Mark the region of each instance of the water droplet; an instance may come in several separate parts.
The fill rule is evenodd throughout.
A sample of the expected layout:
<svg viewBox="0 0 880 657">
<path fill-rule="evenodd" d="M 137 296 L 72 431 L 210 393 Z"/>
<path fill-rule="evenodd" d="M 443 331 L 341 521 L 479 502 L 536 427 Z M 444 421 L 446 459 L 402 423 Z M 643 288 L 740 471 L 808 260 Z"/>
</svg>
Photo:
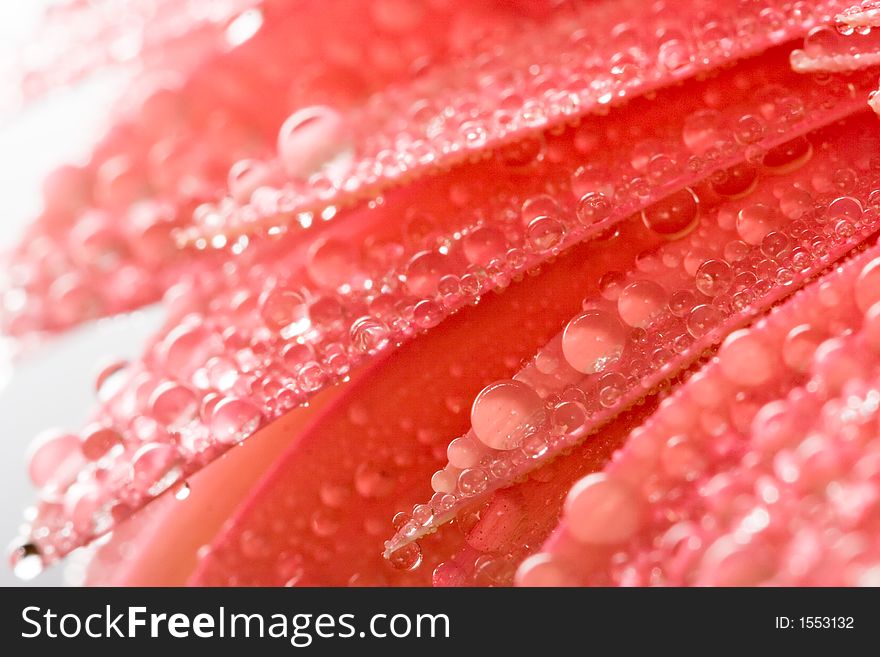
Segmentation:
<svg viewBox="0 0 880 657">
<path fill-rule="evenodd" d="M 526 429 L 535 416 L 543 407 L 542 400 L 532 388 L 522 382 L 510 380 L 497 382 L 485 387 L 476 398 L 471 409 L 471 420 L 473 432 L 482 443 L 493 449 L 510 450 L 520 445 L 525 436 Z"/>
<path fill-rule="evenodd" d="M 567 324 L 562 337 L 562 351 L 567 362 L 577 371 L 587 374 L 603 371 L 620 358 L 627 338 L 627 331 L 615 317 L 606 312 L 590 310 L 576 317 Z"/>
<path fill-rule="evenodd" d="M 744 145 L 755 144 L 761 140 L 765 133 L 765 128 L 763 122 L 758 117 L 748 114 L 739 118 L 734 127 L 734 135 L 737 142 Z"/>
<path fill-rule="evenodd" d="M 163 341 L 161 350 L 164 354 L 165 365 L 169 374 L 181 379 L 186 379 L 212 356 L 219 355 L 222 349 L 222 342 L 219 337 L 201 325 L 182 324 L 170 331 Z"/>
<path fill-rule="evenodd" d="M 812 145 L 806 137 L 801 136 L 769 149 L 764 156 L 762 162 L 765 168 L 777 175 L 791 172 L 803 166 L 810 158 L 813 152 Z"/>
<path fill-rule="evenodd" d="M 661 44 L 658 53 L 658 62 L 667 70 L 671 72 L 676 72 L 690 65 L 692 56 L 691 48 L 685 39 L 672 38 L 665 41 Z"/>
<path fill-rule="evenodd" d="M 81 449 L 83 454 L 89 461 L 97 461 L 111 450 L 115 446 L 122 443 L 122 437 L 115 429 L 98 425 L 92 425 L 84 431 L 82 438 Z"/>
<path fill-rule="evenodd" d="M 112 398 L 122 389 L 127 377 L 128 362 L 123 360 L 117 360 L 103 366 L 96 377 L 95 388 L 97 396 L 100 401 L 105 402 Z"/>
<path fill-rule="evenodd" d="M 33 579 L 39 575 L 43 570 L 43 561 L 39 550 L 35 544 L 27 543 L 13 548 L 9 559 L 14 575 L 20 579 L 25 581 Z"/>
<path fill-rule="evenodd" d="M 529 223 L 526 232 L 526 237 L 529 244 L 532 248 L 539 252 L 544 252 L 552 250 L 561 244 L 565 233 L 565 227 L 561 222 L 554 218 L 541 216 L 536 218 Z"/>
<path fill-rule="evenodd" d="M 483 452 L 482 445 L 475 440 L 471 435 L 466 435 L 455 439 L 447 446 L 447 457 L 451 466 L 462 469 L 473 466 L 478 463 Z"/>
<path fill-rule="evenodd" d="M 310 247 L 306 261 L 306 268 L 311 279 L 319 285 L 325 288 L 335 290 L 344 286 L 357 287 L 362 287 L 366 278 L 359 269 L 358 262 L 358 257 L 353 243 L 334 239 L 322 239 L 317 241 Z"/>
<path fill-rule="evenodd" d="M 611 204 L 603 193 L 599 192 L 590 192 L 580 198 L 577 208 L 577 219 L 584 225 L 589 226 L 607 219 L 611 215 L 612 209 Z"/>
<path fill-rule="evenodd" d="M 393 491 L 396 483 L 394 472 L 390 467 L 377 462 L 368 461 L 360 464 L 356 470 L 354 478 L 355 488 L 360 495 L 366 498 L 378 498 L 387 496 Z"/>
<path fill-rule="evenodd" d="M 598 283 L 599 290 L 602 297 L 609 301 L 617 301 L 624 287 L 625 281 L 625 276 L 621 272 L 615 271 L 609 271 L 602 275 Z"/>
<path fill-rule="evenodd" d="M 298 110 L 285 121 L 279 132 L 277 145 L 280 159 L 285 170 L 290 176 L 300 179 L 306 179 L 324 169 L 339 171 L 346 169 L 353 155 L 353 146 L 347 122 L 341 114 L 332 108 L 321 106 L 314 106 Z"/>
<path fill-rule="evenodd" d="M 733 282 L 733 273 L 729 264 L 723 260 L 714 259 L 704 262 L 698 269 L 695 276 L 695 284 L 698 290 L 705 295 L 711 297 L 715 297 L 724 293 L 730 288 Z"/>
<path fill-rule="evenodd" d="M 382 349 L 388 344 L 390 332 L 387 326 L 383 323 L 371 317 L 362 317 L 353 322 L 350 332 L 350 336 L 353 346 L 361 352 L 371 354 L 376 353 Z"/>
<path fill-rule="evenodd" d="M 712 188 L 718 195 L 728 199 L 736 199 L 747 195 L 756 187 L 758 179 L 757 169 L 749 164 L 744 162 L 719 172 L 712 176 L 711 181 Z"/>
<path fill-rule="evenodd" d="M 179 458 L 175 447 L 169 444 L 149 443 L 142 446 L 135 454 L 132 460 L 132 486 L 140 492 L 155 496 L 165 491 L 179 479 L 180 473 L 178 466 Z"/>
<path fill-rule="evenodd" d="M 721 138 L 721 114 L 714 110 L 700 110 L 687 117 L 684 124 L 682 135 L 683 142 L 694 154 L 701 155 L 715 147 Z"/>
<path fill-rule="evenodd" d="M 687 323 L 687 329 L 689 334 L 696 339 L 702 338 L 720 325 L 724 318 L 723 313 L 717 307 L 708 305 L 700 305 L 693 308 L 688 316 Z"/>
<path fill-rule="evenodd" d="M 489 226 L 482 226 L 464 236 L 462 242 L 463 252 L 470 263 L 479 266 L 487 266 L 495 259 L 504 255 L 506 247 L 506 240 L 504 235 L 499 229 Z"/>
<path fill-rule="evenodd" d="M 637 328 L 644 328 L 666 308 L 667 300 L 667 293 L 658 283 L 647 280 L 639 280 L 630 284 L 622 291 L 618 300 L 618 311 L 622 320 L 630 326 Z"/>
<path fill-rule="evenodd" d="M 642 210 L 642 219 L 646 227 L 658 234 L 668 239 L 679 239 L 691 231 L 697 225 L 699 217 L 699 200 L 695 193 L 689 188 L 684 188 Z"/>
<path fill-rule="evenodd" d="M 175 487 L 174 493 L 174 497 L 178 500 L 182 501 L 187 499 L 191 493 L 191 488 L 187 482 L 183 481 Z"/>
<path fill-rule="evenodd" d="M 214 406 L 210 424 L 211 432 L 215 439 L 221 442 L 231 444 L 238 443 L 250 436 L 260 425 L 262 421 L 262 412 L 250 402 L 240 399 L 229 397 L 225 397 Z"/>
<path fill-rule="evenodd" d="M 855 285 L 855 299 L 858 306 L 862 312 L 866 312 L 875 303 L 880 300 L 880 258 L 875 258 L 868 263 L 861 271 Z"/>
<path fill-rule="evenodd" d="M 300 293 L 289 290 L 275 289 L 268 292 L 263 298 L 260 304 L 260 313 L 267 327 L 280 333 L 286 340 L 301 334 L 309 328 L 310 322 L 307 303 Z"/>
<path fill-rule="evenodd" d="M 721 370 L 729 380 L 743 385 L 754 386 L 764 383 L 773 376 L 775 369 L 774 365 L 775 361 L 773 353 L 761 340 L 756 334 L 748 330 L 740 330 L 732 333 L 726 338 L 719 351 L 718 357 Z"/>
<path fill-rule="evenodd" d="M 154 418 L 170 429 L 177 430 L 187 425 L 195 419 L 199 410 L 200 400 L 192 389 L 174 382 L 166 382 L 157 387 L 151 396 L 149 404 Z"/>
<path fill-rule="evenodd" d="M 389 560 L 391 564 L 395 569 L 405 571 L 414 571 L 422 564 L 422 552 L 420 546 L 415 541 L 407 545 L 402 547 L 389 555 Z"/>
<path fill-rule="evenodd" d="M 821 25 L 810 30 L 804 39 L 803 51 L 811 57 L 822 57 L 834 52 L 838 45 L 841 41 L 839 35 L 834 29 L 827 25 Z"/>
<path fill-rule="evenodd" d="M 749 245 L 760 245 L 766 234 L 776 229 L 779 223 L 779 216 L 775 211 L 766 205 L 757 203 L 745 206 L 738 213 L 736 224 L 737 231 L 741 239 Z"/>
<path fill-rule="evenodd" d="M 28 449 L 28 474 L 33 484 L 40 489 L 51 484 L 58 485 L 64 485 L 74 479 L 79 468 L 83 463 L 80 439 L 75 435 L 56 430 L 47 430 L 36 436 Z"/>
<path fill-rule="evenodd" d="M 582 428 L 586 424 L 587 418 L 587 412 L 583 405 L 577 402 L 569 401 L 565 401 L 556 405 L 553 411 L 552 420 L 555 427 L 563 433 L 568 434 L 573 434 Z"/>
<path fill-rule="evenodd" d="M 613 544 L 622 542 L 630 538 L 639 528 L 641 521 L 641 511 L 637 497 L 626 484 L 601 473 L 596 473 L 584 477 L 573 486 L 566 499 L 565 512 L 568 523 L 568 530 L 576 539 L 589 544 Z"/>
<path fill-rule="evenodd" d="M 479 495 L 487 489 L 488 479 L 486 472 L 480 468 L 469 468 L 460 473 L 458 481 L 458 488 L 464 495 L 469 496 Z"/>
<path fill-rule="evenodd" d="M 807 324 L 803 324 L 793 328 L 786 336 L 782 348 L 782 357 L 787 366 L 796 371 L 801 372 L 807 371 L 816 350 L 826 337 L 821 331 Z"/>
<path fill-rule="evenodd" d="M 670 311 L 677 317 L 686 317 L 696 304 L 696 298 L 693 292 L 689 290 L 679 290 L 670 295 L 669 305 Z"/>
<path fill-rule="evenodd" d="M 445 273 L 448 266 L 445 255 L 434 251 L 423 251 L 413 256 L 406 269 L 406 286 L 412 294 L 421 297 L 431 297 L 437 293 L 439 282 Z"/>
</svg>

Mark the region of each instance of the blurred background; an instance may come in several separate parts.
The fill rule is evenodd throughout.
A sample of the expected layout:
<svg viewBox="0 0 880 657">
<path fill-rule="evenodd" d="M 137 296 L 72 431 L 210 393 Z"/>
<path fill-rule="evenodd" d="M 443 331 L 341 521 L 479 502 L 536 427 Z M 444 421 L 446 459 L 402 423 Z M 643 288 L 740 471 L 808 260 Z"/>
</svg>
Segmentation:
<svg viewBox="0 0 880 657">
<path fill-rule="evenodd" d="M 97 321 L 54 339 L 28 346 L 16 357 L 17 346 L 0 337 L 0 424 L 4 449 L 0 458 L 0 543 L 4 548 L 16 535 L 26 507 L 36 495 L 28 480 L 25 457 L 30 440 L 41 431 L 54 426 L 73 430 L 82 427 L 93 404 L 93 389 L 96 365 L 108 356 L 127 358 L 137 355 L 145 338 L 156 329 L 161 312 L 155 307 L 129 315 Z M 105 113 L 120 85 L 119 71 L 103 73 L 70 89 L 52 93 L 29 104 L 23 111 L 5 105 L 0 111 L 0 197 L 3 207 L 0 217 L 0 254 L 13 246 L 27 223 L 39 211 L 42 178 L 55 166 L 84 158 L 89 144 L 102 129 Z M 8 71 L 33 32 L 48 0 L 0 1 L 0 72 Z M 55 585 L 64 582 L 64 566 L 53 566 L 28 585 Z M 0 586 L 13 586 L 25 584 L 14 576 L 5 559 L 0 569 Z M 0 76 L 0 98 L 9 99 L 17 93 L 9 79 Z M 67 578 L 76 581 L 76 559 L 68 568 Z"/>
</svg>

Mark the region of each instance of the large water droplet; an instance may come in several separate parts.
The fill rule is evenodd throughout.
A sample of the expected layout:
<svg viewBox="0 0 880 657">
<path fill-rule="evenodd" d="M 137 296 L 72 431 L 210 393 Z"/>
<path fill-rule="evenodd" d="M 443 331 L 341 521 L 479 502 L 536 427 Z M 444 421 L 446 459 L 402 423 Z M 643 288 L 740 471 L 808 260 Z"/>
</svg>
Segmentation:
<svg viewBox="0 0 880 657">
<path fill-rule="evenodd" d="M 156 420 L 171 429 L 177 430 L 185 426 L 197 417 L 200 401 L 194 391 L 186 386 L 173 382 L 167 382 L 158 386 L 151 396 L 150 403 L 153 416 Z"/>
<path fill-rule="evenodd" d="M 793 171 L 804 165 L 810 158 L 813 152 L 812 145 L 806 137 L 801 136 L 769 149 L 762 159 L 764 167 L 773 173 L 779 175 Z"/>
<path fill-rule="evenodd" d="M 151 495 L 158 495 L 166 490 L 179 479 L 180 473 L 178 466 L 179 458 L 175 447 L 169 444 L 149 443 L 140 448 L 133 457 L 132 464 L 132 484 L 136 490 Z"/>
<path fill-rule="evenodd" d="M 764 204 L 755 203 L 743 207 L 738 214 L 736 224 L 737 231 L 741 239 L 749 245 L 760 245 L 765 235 L 775 229 L 779 223 L 779 217 L 775 210 Z"/>
<path fill-rule="evenodd" d="M 240 399 L 227 397 L 218 402 L 213 409 L 210 426 L 212 434 L 216 440 L 225 443 L 238 443 L 251 435 L 259 426 L 262 420 L 262 412 L 250 402 Z"/>
<path fill-rule="evenodd" d="M 733 282 L 733 272 L 729 264 L 723 260 L 713 259 L 705 261 L 698 269 L 695 276 L 695 285 L 700 292 L 710 297 L 714 297 L 724 293 L 730 288 Z"/>
<path fill-rule="evenodd" d="M 62 485 L 70 482 L 76 475 L 78 469 L 83 463 L 80 447 L 80 439 L 75 435 L 55 430 L 49 430 L 41 433 L 34 440 L 28 450 L 28 474 L 33 484 L 39 488 L 52 484 Z"/>
<path fill-rule="evenodd" d="M 100 401 L 107 401 L 118 393 L 122 388 L 125 382 L 128 368 L 128 362 L 123 360 L 117 360 L 104 365 L 100 370 L 96 378 L 95 385 L 97 396 Z"/>
<path fill-rule="evenodd" d="M 389 555 L 389 560 L 391 564 L 395 569 L 405 571 L 412 571 L 417 569 L 420 565 L 422 561 L 422 552 L 420 546 L 415 541 L 407 545 L 402 547 Z"/>
<path fill-rule="evenodd" d="M 406 286 L 412 294 L 422 297 L 430 297 L 437 293 L 438 285 L 448 266 L 446 262 L 446 256 L 436 251 L 424 251 L 413 256 L 406 269 Z"/>
<path fill-rule="evenodd" d="M 718 195 L 728 199 L 734 199 L 742 197 L 750 193 L 757 184 L 758 177 L 757 168 L 747 163 L 741 163 L 727 169 L 723 170 L 712 176 L 711 181 L 712 188 Z"/>
<path fill-rule="evenodd" d="M 667 293 L 659 284 L 648 280 L 639 280 L 628 285 L 621 293 L 618 299 L 618 312 L 625 323 L 633 327 L 642 328 L 646 326 L 666 308 L 667 302 Z"/>
<path fill-rule="evenodd" d="M 334 239 L 317 240 L 310 248 L 306 260 L 306 268 L 311 279 L 320 286 L 334 290 L 344 286 L 361 287 L 365 278 L 358 265 L 358 256 L 352 243 Z"/>
<path fill-rule="evenodd" d="M 575 369 L 582 373 L 589 374 L 602 371 L 618 360 L 623 350 L 627 337 L 627 331 L 615 317 L 606 312 L 590 310 L 574 318 L 567 324 L 562 337 L 562 351 L 567 362 Z"/>
<path fill-rule="evenodd" d="M 463 251 L 468 261 L 477 266 L 486 266 L 495 259 L 504 255 L 506 244 L 505 236 L 499 229 L 489 226 L 482 226 L 464 236 L 462 242 Z"/>
<path fill-rule="evenodd" d="M 627 540 L 638 530 L 641 520 L 641 509 L 637 498 L 627 485 L 602 473 L 596 473 L 587 476 L 575 484 L 569 493 L 565 505 L 565 512 L 568 523 L 568 531 L 580 541 L 590 544 L 614 544 Z"/>
<path fill-rule="evenodd" d="M 314 106 L 299 110 L 290 116 L 284 123 L 279 132 L 277 145 L 280 159 L 285 171 L 294 178 L 306 179 L 323 169 L 341 171 L 348 167 L 353 155 L 353 145 L 348 125 L 343 116 L 332 108 L 321 106 Z"/>
<path fill-rule="evenodd" d="M 684 188 L 653 204 L 642 211 L 642 218 L 645 225 L 654 232 L 668 239 L 677 239 L 687 234 L 697 225 L 699 217 L 699 200 L 695 193 L 689 188 Z"/>
<path fill-rule="evenodd" d="M 687 117 L 683 126 L 682 137 L 684 143 L 694 154 L 701 155 L 716 146 L 721 137 L 721 114 L 714 110 L 700 110 Z"/>
<path fill-rule="evenodd" d="M 511 380 L 495 382 L 484 388 L 474 401 L 471 412 L 471 420 L 474 433 L 481 442 L 494 449 L 505 450 L 514 449 L 522 443 L 530 421 L 543 407 L 541 398 L 530 386 L 518 381 Z"/>
<path fill-rule="evenodd" d="M 260 313 L 267 327 L 280 332 L 285 339 L 290 339 L 302 333 L 309 328 L 310 322 L 306 300 L 300 293 L 291 290 L 275 289 L 268 292 L 262 299 L 260 306 Z"/>
</svg>

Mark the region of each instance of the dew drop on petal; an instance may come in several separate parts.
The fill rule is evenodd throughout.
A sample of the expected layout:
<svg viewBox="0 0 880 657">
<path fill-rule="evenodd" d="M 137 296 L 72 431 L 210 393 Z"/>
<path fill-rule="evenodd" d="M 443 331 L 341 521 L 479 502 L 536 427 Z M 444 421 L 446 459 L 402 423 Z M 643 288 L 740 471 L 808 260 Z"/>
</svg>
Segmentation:
<svg viewBox="0 0 880 657">
<path fill-rule="evenodd" d="M 306 260 L 306 269 L 311 279 L 320 286 L 332 290 L 347 285 L 354 286 L 361 282 L 363 277 L 359 276 L 357 255 L 353 243 L 335 239 L 321 239 L 314 242 L 310 248 Z"/>
<path fill-rule="evenodd" d="M 531 387 L 519 381 L 510 380 L 493 383 L 483 389 L 474 401 L 471 411 L 471 420 L 474 433 L 480 441 L 490 448 L 502 450 L 514 449 L 521 444 L 525 436 L 525 431 L 530 421 L 543 407 L 542 399 Z"/>
<path fill-rule="evenodd" d="M 726 292 L 731 286 L 733 282 L 733 273 L 729 264 L 723 260 L 713 259 L 705 262 L 700 266 L 695 275 L 695 284 L 698 290 L 705 295 L 711 297 L 715 297 Z"/>
<path fill-rule="evenodd" d="M 627 331 L 617 318 L 606 312 L 590 310 L 572 319 L 565 327 L 562 338 L 562 351 L 567 362 L 579 372 L 587 374 L 603 371 L 612 363 L 616 362 L 622 353 L 627 337 Z"/>
<path fill-rule="evenodd" d="M 742 163 L 719 172 L 711 178 L 712 189 L 720 196 L 727 199 L 734 199 L 743 197 L 755 188 L 758 178 L 758 173 L 756 168 L 747 163 Z"/>
<path fill-rule="evenodd" d="M 462 471 L 459 476 L 458 483 L 458 488 L 464 495 L 469 496 L 479 495 L 487 489 L 488 479 L 486 472 L 481 468 L 470 468 Z"/>
<path fill-rule="evenodd" d="M 389 495 L 394 489 L 396 480 L 393 471 L 390 466 L 378 462 L 369 461 L 359 464 L 355 472 L 354 482 L 355 490 L 364 498 L 380 498 Z"/>
<path fill-rule="evenodd" d="M 625 287 L 618 299 L 618 311 L 622 320 L 630 326 L 637 328 L 644 328 L 667 307 L 667 293 L 658 283 L 647 280 L 638 280 Z"/>
<path fill-rule="evenodd" d="M 163 341 L 162 346 L 166 367 L 169 373 L 178 378 L 185 379 L 213 355 L 217 355 L 221 351 L 222 345 L 219 338 L 201 325 L 194 326 L 183 324 L 170 331 Z"/>
<path fill-rule="evenodd" d="M 210 425 L 212 434 L 215 439 L 223 443 L 232 444 L 238 443 L 251 435 L 259 426 L 262 420 L 262 412 L 250 402 L 240 399 L 228 397 L 219 401 L 213 409 Z"/>
<path fill-rule="evenodd" d="M 439 282 L 446 272 L 447 264 L 445 255 L 435 251 L 423 251 L 413 256 L 406 269 L 406 286 L 411 293 L 420 297 L 429 297 L 437 294 Z"/>
<path fill-rule="evenodd" d="M 417 542 L 412 542 L 400 548 L 389 555 L 389 561 L 394 569 L 404 571 L 414 571 L 421 565 L 422 559 L 422 550 Z"/>
<path fill-rule="evenodd" d="M 560 245 L 563 239 L 565 232 L 565 228 L 562 222 L 552 217 L 539 216 L 531 221 L 527 227 L 526 232 L 527 243 L 534 249 L 539 252 L 545 252 L 550 251 Z"/>
<path fill-rule="evenodd" d="M 752 332 L 744 329 L 732 333 L 726 338 L 719 351 L 718 357 L 721 370 L 730 381 L 744 385 L 753 386 L 761 385 L 771 379 L 776 370 L 774 355 L 758 336 Z"/>
<path fill-rule="evenodd" d="M 107 401 L 116 395 L 122 388 L 125 382 L 128 368 L 128 361 L 120 360 L 109 363 L 103 366 L 96 377 L 95 388 L 97 396 L 100 401 Z"/>
<path fill-rule="evenodd" d="M 668 239 L 677 239 L 684 236 L 697 225 L 699 218 L 699 200 L 695 193 L 689 188 L 684 188 L 645 208 L 642 212 L 642 220 L 646 227 L 652 231 Z"/>
<path fill-rule="evenodd" d="M 507 243 L 504 235 L 499 229 L 489 226 L 482 226 L 465 235 L 462 240 L 463 251 L 468 261 L 476 266 L 486 266 L 495 259 L 504 255 Z"/>
<path fill-rule="evenodd" d="M 177 500 L 181 501 L 185 500 L 190 496 L 191 492 L 191 488 L 188 482 L 184 481 L 177 485 L 174 490 L 174 496 Z"/>
<path fill-rule="evenodd" d="M 76 435 L 54 430 L 47 430 L 36 436 L 28 449 L 28 474 L 32 483 L 39 489 L 54 482 L 61 484 L 67 483 L 76 476 L 76 471 L 83 462 L 80 449 L 80 439 Z"/>
<path fill-rule="evenodd" d="M 481 443 L 477 443 L 469 434 L 452 440 L 447 448 L 447 457 L 451 466 L 462 469 L 470 467 L 477 464 L 484 450 Z"/>
<path fill-rule="evenodd" d="M 298 179 L 306 179 L 325 168 L 339 166 L 340 168 L 350 160 L 353 154 L 353 146 L 348 126 L 344 117 L 334 109 L 323 106 L 313 106 L 296 111 L 284 123 L 279 131 L 277 147 L 281 162 L 286 172 L 291 176 Z"/>
<path fill-rule="evenodd" d="M 576 538 L 584 543 L 605 545 L 620 543 L 630 538 L 639 528 L 641 521 L 641 509 L 637 498 L 634 493 L 626 484 L 603 473 L 594 473 L 583 478 L 574 485 L 568 495 L 565 504 L 565 514 L 569 532 Z"/>
<path fill-rule="evenodd" d="M 289 339 L 304 332 L 310 325 L 308 306 L 303 296 L 299 293 L 291 290 L 273 289 L 262 298 L 260 305 L 260 313 L 266 326 L 270 329 L 280 332 L 285 339 Z"/>
<path fill-rule="evenodd" d="M 600 192 L 589 192 L 580 199 L 577 206 L 577 219 L 584 225 L 589 226 L 607 219 L 611 215 L 612 207 L 610 203 L 604 194 Z"/>
<path fill-rule="evenodd" d="M 807 371 L 817 348 L 826 337 L 823 333 L 808 324 L 802 324 L 790 330 L 783 341 L 782 350 L 782 358 L 786 365 L 794 371 L 803 372 Z"/>
<path fill-rule="evenodd" d="M 688 315 L 686 324 L 688 332 L 693 338 L 698 339 L 705 336 L 719 326 L 724 319 L 724 315 L 719 309 L 714 306 L 708 305 L 698 305 L 692 309 Z"/>
<path fill-rule="evenodd" d="M 166 490 L 178 480 L 180 474 L 178 466 L 179 460 L 177 450 L 173 445 L 156 443 L 147 443 L 136 452 L 132 460 L 132 483 L 135 489 L 142 493 L 157 495 Z"/>
<path fill-rule="evenodd" d="M 796 170 L 805 164 L 810 158 L 813 152 L 812 145 L 806 137 L 801 136 L 769 149 L 764 156 L 762 161 L 765 168 L 775 174 L 781 175 Z"/>
<path fill-rule="evenodd" d="M 553 410 L 552 419 L 553 425 L 564 434 L 572 434 L 576 432 L 586 425 L 587 419 L 587 411 L 581 403 L 574 401 L 565 401 L 556 405 Z"/>
<path fill-rule="evenodd" d="M 682 139 L 687 148 L 696 154 L 700 155 L 713 148 L 719 140 L 721 132 L 721 114 L 714 110 L 700 110 L 687 117 L 683 126 Z"/>
<path fill-rule="evenodd" d="M 115 429 L 108 427 L 96 425 L 92 425 L 83 432 L 81 443 L 81 449 L 84 456 L 91 461 L 96 461 L 105 455 L 116 445 L 122 443 L 122 437 Z"/>
<path fill-rule="evenodd" d="M 151 396 L 150 403 L 153 417 L 162 424 L 172 429 L 178 429 L 185 426 L 197 417 L 200 401 L 193 390 L 186 386 L 173 382 L 167 382 L 157 387 Z"/>
<path fill-rule="evenodd" d="M 741 239 L 749 245 L 760 245 L 765 235 L 776 229 L 779 223 L 779 218 L 774 210 L 763 204 L 756 203 L 743 207 L 738 214 L 736 222 L 736 229 Z"/>
<path fill-rule="evenodd" d="M 353 323 L 350 332 L 350 336 L 353 346 L 360 351 L 364 353 L 375 353 L 381 350 L 388 344 L 390 332 L 387 326 L 378 320 L 368 316 L 357 319 Z"/>
</svg>

